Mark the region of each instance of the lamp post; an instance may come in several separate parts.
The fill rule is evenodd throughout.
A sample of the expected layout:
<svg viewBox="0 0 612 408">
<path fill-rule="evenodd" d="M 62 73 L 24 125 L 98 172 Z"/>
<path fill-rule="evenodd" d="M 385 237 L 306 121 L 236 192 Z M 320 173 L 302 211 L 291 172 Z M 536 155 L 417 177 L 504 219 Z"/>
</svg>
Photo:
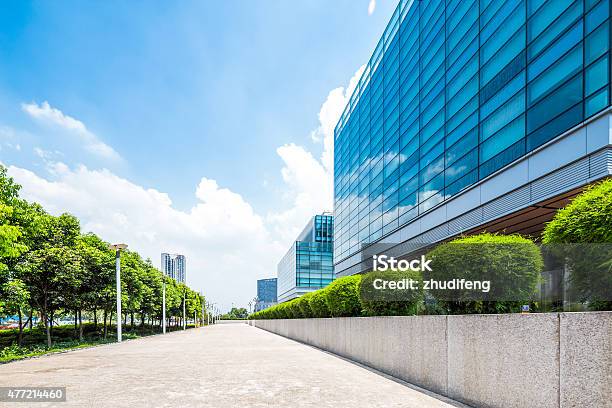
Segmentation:
<svg viewBox="0 0 612 408">
<path fill-rule="evenodd" d="M 184 290 L 183 293 L 183 330 L 187 329 L 186 328 L 186 290 Z"/>
<path fill-rule="evenodd" d="M 127 248 L 128 244 L 120 244 L 114 244 L 110 245 L 110 249 L 115 250 L 116 254 L 116 303 L 117 325 L 117 341 L 121 343 L 122 339 L 121 304 L 121 291 L 120 268 L 120 251 Z"/>
<path fill-rule="evenodd" d="M 162 272 L 162 324 L 162 331 L 164 335 L 166 332 L 166 292 L 165 277 L 166 277 L 164 272 Z"/>
</svg>

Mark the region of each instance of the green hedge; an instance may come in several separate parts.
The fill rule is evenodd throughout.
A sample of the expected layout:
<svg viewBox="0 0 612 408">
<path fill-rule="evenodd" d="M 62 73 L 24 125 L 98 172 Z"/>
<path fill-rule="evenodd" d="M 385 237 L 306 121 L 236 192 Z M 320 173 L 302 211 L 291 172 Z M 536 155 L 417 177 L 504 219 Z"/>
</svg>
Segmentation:
<svg viewBox="0 0 612 408">
<path fill-rule="evenodd" d="M 313 313 L 309 303 L 309 300 L 312 296 L 312 292 L 311 292 L 302 296 L 297 300 L 298 306 L 303 317 L 313 317 Z"/>
<path fill-rule="evenodd" d="M 422 277 L 420 273 L 411 271 L 404 272 L 400 271 L 391 270 L 389 271 L 378 271 L 365 274 L 360 281 L 359 290 L 359 295 L 364 314 L 370 316 L 391 316 L 414 315 L 423 309 L 424 292 L 422 288 Z M 387 282 L 392 281 L 398 282 L 404 279 L 411 279 L 419 284 L 418 289 L 414 290 L 410 289 L 400 290 L 392 289 L 380 289 L 380 282 L 375 282 L 380 279 Z"/>
<path fill-rule="evenodd" d="M 570 273 L 567 282 L 566 290 L 571 298 L 586 305 L 589 310 L 612 310 L 612 244 L 612 179 L 608 179 L 589 187 L 574 199 L 564 208 L 558 211 L 552 221 L 547 224 L 543 233 L 542 240 L 548 250 L 565 260 Z"/>
<path fill-rule="evenodd" d="M 542 238 L 545 244 L 562 243 L 612 243 L 612 179 L 608 179 L 589 187 L 564 208 L 558 211 L 552 221 L 546 225 Z"/>
<path fill-rule="evenodd" d="M 374 272 L 335 279 L 328 287 L 307 294 L 301 297 L 250 315 L 250 319 L 282 319 L 339 317 L 343 316 L 410 315 L 422 313 L 449 314 L 482 313 L 503 313 L 520 311 L 521 305 L 528 303 L 535 307 L 531 297 L 537 289 L 543 264 L 541 252 L 531 240 L 517 235 L 499 235 L 485 233 L 477 235 L 462 237 L 438 246 L 427 255 L 431 260 L 432 271 L 422 276 L 420 272 L 400 272 L 396 271 Z M 389 281 L 433 279 L 440 281 L 455 279 L 477 280 L 489 277 L 492 283 L 504 283 L 505 294 L 511 300 L 500 301 L 465 298 L 447 299 L 448 291 L 435 290 L 423 291 L 423 285 L 419 285 L 419 290 L 373 290 L 373 281 L 379 278 Z"/>
<path fill-rule="evenodd" d="M 447 314 L 502 313 L 519 312 L 523 303 L 535 306 L 533 302 L 540 282 L 543 263 L 541 251 L 533 241 L 518 235 L 500 235 L 483 233 L 478 235 L 462 237 L 438 246 L 428 253 L 427 258 L 431 260 L 431 270 L 425 273 L 424 280 L 448 281 L 455 279 L 463 279 L 475 281 L 491 281 L 490 293 L 485 294 L 467 290 L 460 291 L 432 290 L 428 291 L 445 310 Z"/>
<path fill-rule="evenodd" d="M 359 316 L 361 313 L 361 303 L 359 297 L 359 286 L 362 276 L 360 275 L 352 275 L 334 280 L 324 291 L 325 302 L 332 317 L 338 317 Z"/>
<path fill-rule="evenodd" d="M 323 318 L 331 316 L 330 312 L 325 300 L 325 292 L 324 294 L 325 289 L 314 291 L 308 300 L 312 313 L 312 317 L 319 318 Z"/>
</svg>

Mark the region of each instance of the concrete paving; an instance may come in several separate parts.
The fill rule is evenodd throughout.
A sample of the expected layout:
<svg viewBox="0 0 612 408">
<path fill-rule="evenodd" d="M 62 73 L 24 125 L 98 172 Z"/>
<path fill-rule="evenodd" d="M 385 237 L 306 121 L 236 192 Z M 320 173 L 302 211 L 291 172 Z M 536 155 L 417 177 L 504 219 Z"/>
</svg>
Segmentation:
<svg viewBox="0 0 612 408">
<path fill-rule="evenodd" d="M 53 404 L 37 402 L 29 405 L 41 408 L 46 406 L 69 407 L 215 407 L 223 408 L 244 407 L 363 407 L 447 408 L 460 405 L 406 385 L 328 353 L 241 323 L 220 325 L 150 337 L 0 365 L 0 386 L 67 386 L 67 401 Z M 0 406 L 26 407 L 25 403 L 0 403 Z"/>
</svg>

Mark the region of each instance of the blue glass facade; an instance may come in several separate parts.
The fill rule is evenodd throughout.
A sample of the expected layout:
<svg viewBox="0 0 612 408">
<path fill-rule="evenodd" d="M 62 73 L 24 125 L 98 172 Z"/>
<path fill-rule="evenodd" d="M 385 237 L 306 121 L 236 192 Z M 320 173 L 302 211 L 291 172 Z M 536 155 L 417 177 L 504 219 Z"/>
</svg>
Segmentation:
<svg viewBox="0 0 612 408">
<path fill-rule="evenodd" d="M 282 302 L 309 292 L 326 286 L 334 280 L 333 262 L 333 245 L 334 217 L 323 213 L 312 218 L 289 250 L 278 265 L 278 300 Z"/>
<path fill-rule="evenodd" d="M 334 258 L 337 262 L 359 251 L 361 244 L 374 242 L 546 143 L 610 105 L 610 0 L 441 0 L 421 1 L 401 0 L 335 129 L 335 235 Z"/>
<path fill-rule="evenodd" d="M 257 295 L 258 301 L 272 303 L 277 301 L 277 278 L 271 278 L 267 279 L 261 279 L 257 281 Z"/>
</svg>

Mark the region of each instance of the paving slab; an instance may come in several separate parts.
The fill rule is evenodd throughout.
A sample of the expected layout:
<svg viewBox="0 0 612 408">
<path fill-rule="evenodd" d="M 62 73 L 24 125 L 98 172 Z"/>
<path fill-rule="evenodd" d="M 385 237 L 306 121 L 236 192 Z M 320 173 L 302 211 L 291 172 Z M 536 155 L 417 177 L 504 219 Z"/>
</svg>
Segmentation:
<svg viewBox="0 0 612 408">
<path fill-rule="evenodd" d="M 359 365 L 320 350 L 242 323 L 212 326 L 150 337 L 0 365 L 0 386 L 66 386 L 67 401 L 53 404 L 44 402 L 28 404 L 36 408 L 49 407 L 216 407 L 222 408 L 245 407 L 363 407 L 447 408 L 461 405 L 399 382 Z M 2 407 L 26 407 L 25 403 L 0 403 Z"/>
</svg>

